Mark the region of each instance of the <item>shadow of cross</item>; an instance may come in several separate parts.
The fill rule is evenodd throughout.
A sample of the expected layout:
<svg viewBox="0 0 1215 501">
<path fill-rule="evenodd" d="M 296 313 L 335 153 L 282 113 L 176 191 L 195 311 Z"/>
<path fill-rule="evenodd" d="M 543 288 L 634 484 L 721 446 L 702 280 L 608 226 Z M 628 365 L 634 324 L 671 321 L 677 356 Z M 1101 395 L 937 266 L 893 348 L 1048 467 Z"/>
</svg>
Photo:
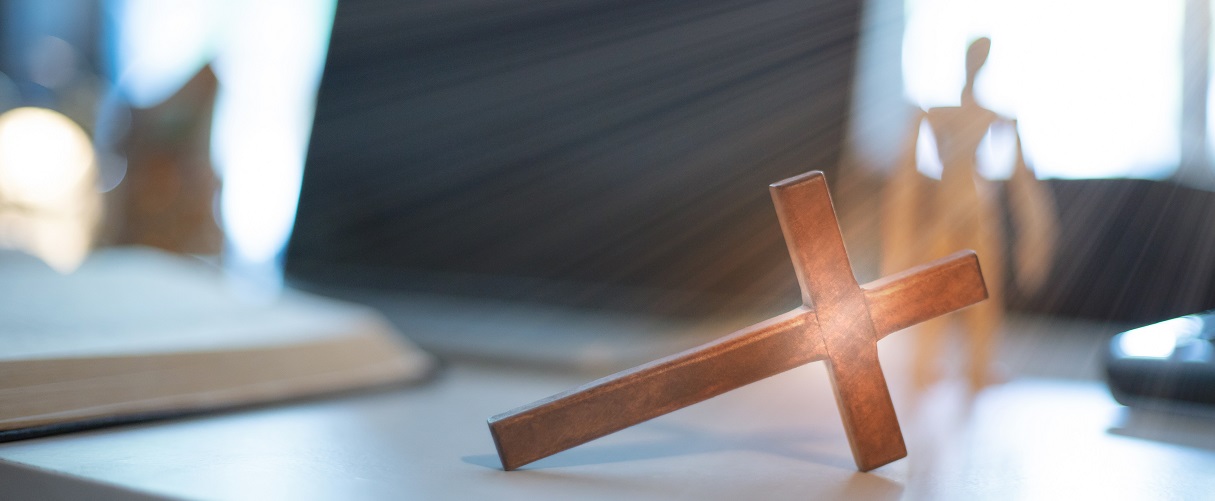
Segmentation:
<svg viewBox="0 0 1215 501">
<path fill-rule="evenodd" d="M 865 472 L 906 456 L 905 445 L 878 358 L 876 341 L 900 329 L 981 301 L 988 297 L 976 255 L 971 251 L 963 251 L 862 286 L 854 278 L 823 173 L 814 170 L 769 186 L 803 295 L 802 307 L 695 348 L 630 369 L 490 418 L 489 427 L 504 469 L 511 470 L 583 443 L 813 361 L 826 360 L 844 426 L 858 469 Z"/>
</svg>

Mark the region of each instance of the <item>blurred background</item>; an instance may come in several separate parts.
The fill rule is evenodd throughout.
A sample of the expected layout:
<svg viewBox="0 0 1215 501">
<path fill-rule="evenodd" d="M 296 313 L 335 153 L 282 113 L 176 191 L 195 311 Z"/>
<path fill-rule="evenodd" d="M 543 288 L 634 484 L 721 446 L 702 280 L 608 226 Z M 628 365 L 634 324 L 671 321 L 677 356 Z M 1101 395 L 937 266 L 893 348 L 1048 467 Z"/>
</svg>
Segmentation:
<svg viewBox="0 0 1215 501">
<path fill-rule="evenodd" d="M 199 284 L 243 309 L 292 312 L 273 308 L 312 292 L 375 306 L 421 348 L 451 363 L 424 390 L 312 403 L 249 429 L 247 419 L 184 421 L 187 436 L 99 434 L 32 452 L 32 456 L 82 462 L 76 471 L 91 475 L 105 455 L 121 477 L 208 487 L 230 472 L 266 485 L 375 487 L 498 488 L 464 467 L 497 467 L 490 453 L 483 417 L 583 382 L 686 349 L 801 305 L 798 286 L 767 185 L 812 170 L 825 171 L 855 274 L 861 284 L 967 247 L 979 251 L 990 300 L 882 341 L 879 355 L 914 458 L 889 478 L 856 474 L 818 446 L 847 451 L 837 427 L 823 363 L 704 404 L 709 425 L 677 420 L 607 446 L 564 464 L 629 466 L 673 493 L 662 467 L 686 469 L 692 456 L 738 464 L 716 452 L 769 453 L 830 468 L 802 490 L 777 463 L 754 462 L 782 488 L 848 497 L 874 479 L 889 497 L 978 487 L 1009 492 L 1128 491 L 1127 483 L 1158 492 L 1195 485 L 1215 446 L 1210 420 L 1183 421 L 1115 413 L 1102 383 L 1115 356 L 1130 360 L 1123 376 L 1148 394 L 1180 387 L 1212 402 L 1215 324 L 1187 319 L 1115 339 L 1120 331 L 1215 307 L 1215 133 L 1212 123 L 1212 0 L 0 0 L 0 285 L 0 303 L 28 314 L 9 321 L 30 340 L 59 331 L 121 341 L 123 333 L 207 332 L 216 318 L 249 332 L 262 326 L 174 292 L 186 279 L 132 281 L 131 293 L 96 298 L 97 283 L 71 298 L 48 294 L 45 309 L 23 308 L 27 281 L 10 280 L 32 262 L 59 291 L 88 276 L 167 275 L 156 261 L 203 269 Z M 1182 446 L 1176 454 L 1122 442 L 1135 436 Z M 599 490 L 595 472 L 578 469 L 570 488 Z M 236 436 L 262 440 L 217 457 Z M 1153 360 L 1168 379 L 1145 377 Z M 166 478 L 165 458 L 185 465 Z M 1184 384 L 1177 366 L 1201 374 Z M 84 312 L 105 312 L 103 329 Z"/>
<path fill-rule="evenodd" d="M 863 283 L 880 275 L 883 188 L 910 151 L 922 179 L 939 179 L 945 167 L 921 110 L 958 106 L 966 79 L 966 48 L 978 37 L 991 38 L 990 55 L 974 83 L 973 97 L 1005 124 L 980 133 L 976 165 L 998 210 L 989 224 L 1003 234 L 1009 260 L 1016 260 L 1016 204 L 1004 190 L 1020 152 L 1048 195 L 1059 238 L 1038 264 L 1048 270 L 1047 285 L 1028 292 L 1003 279 L 1010 310 L 1140 324 L 1215 306 L 1215 175 L 1212 171 L 1210 3 L 1206 0 L 1169 0 L 1160 2 L 895 0 L 389 2 L 376 0 L 307 1 L 5 0 L 0 12 L 0 245 L 36 255 L 66 273 L 97 247 L 139 245 L 206 257 L 271 292 L 283 282 L 321 291 L 350 287 L 471 296 L 590 309 L 700 316 L 728 311 L 776 311 L 797 305 L 799 295 L 765 185 L 810 169 L 827 171 L 858 277 Z"/>
<path fill-rule="evenodd" d="M 5 245 L 34 253 L 62 271 L 72 270 L 92 246 L 145 245 L 196 255 L 221 256 L 228 267 L 274 285 L 274 264 L 290 232 L 316 92 L 333 15 L 334 2 L 82 1 L 3 1 L 2 105 L 8 114 L 3 155 L 4 219 L 0 236 Z"/>
</svg>

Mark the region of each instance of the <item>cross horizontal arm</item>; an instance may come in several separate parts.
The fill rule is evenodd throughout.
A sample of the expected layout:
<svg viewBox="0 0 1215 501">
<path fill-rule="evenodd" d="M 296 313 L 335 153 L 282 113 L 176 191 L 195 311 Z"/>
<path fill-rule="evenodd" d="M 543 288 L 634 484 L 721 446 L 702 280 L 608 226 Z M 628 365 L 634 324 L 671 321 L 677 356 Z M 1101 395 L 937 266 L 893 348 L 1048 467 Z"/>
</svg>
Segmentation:
<svg viewBox="0 0 1215 501">
<path fill-rule="evenodd" d="M 796 367 L 825 358 L 826 354 L 813 312 L 802 307 L 699 347 L 603 378 L 585 385 L 490 418 L 489 426 L 505 470 L 511 470 L 564 450 Z"/>
<path fill-rule="evenodd" d="M 863 289 L 876 335 L 879 340 L 894 332 L 938 316 L 952 312 L 986 299 L 988 295 L 976 254 L 971 250 L 957 252 L 945 257 L 866 284 Z"/>
</svg>

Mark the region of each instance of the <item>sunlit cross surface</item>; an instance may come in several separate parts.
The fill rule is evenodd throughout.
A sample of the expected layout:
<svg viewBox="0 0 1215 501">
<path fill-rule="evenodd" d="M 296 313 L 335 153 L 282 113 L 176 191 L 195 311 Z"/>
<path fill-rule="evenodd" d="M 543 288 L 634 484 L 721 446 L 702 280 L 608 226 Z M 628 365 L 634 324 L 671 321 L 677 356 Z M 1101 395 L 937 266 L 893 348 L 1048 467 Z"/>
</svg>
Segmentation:
<svg viewBox="0 0 1215 501">
<path fill-rule="evenodd" d="M 981 301 L 988 296 L 975 253 L 964 251 L 860 287 L 854 277 L 823 173 L 815 171 L 772 184 L 770 189 L 803 295 L 803 306 L 700 347 L 631 369 L 490 418 L 489 425 L 504 468 L 511 470 L 572 447 L 818 359 L 827 361 L 841 416 L 858 470 L 867 471 L 907 456 L 902 434 L 878 359 L 876 341 L 900 329 Z"/>
</svg>

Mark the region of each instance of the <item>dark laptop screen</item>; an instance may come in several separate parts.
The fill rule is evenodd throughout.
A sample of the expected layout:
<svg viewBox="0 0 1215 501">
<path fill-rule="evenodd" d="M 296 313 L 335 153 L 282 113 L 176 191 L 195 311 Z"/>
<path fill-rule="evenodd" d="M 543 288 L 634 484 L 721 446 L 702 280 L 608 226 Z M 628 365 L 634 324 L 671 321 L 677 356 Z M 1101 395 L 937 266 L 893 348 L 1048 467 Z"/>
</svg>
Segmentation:
<svg viewBox="0 0 1215 501">
<path fill-rule="evenodd" d="M 341 0 L 338 5 L 318 101 L 295 227 L 287 252 L 286 270 L 290 279 L 311 283 L 368 286 L 674 312 L 797 301 L 796 286 L 766 185 L 810 169 L 833 171 L 839 161 L 850 103 L 859 25 L 859 1 L 811 0 L 484 1 L 404 2 L 380 0 Z"/>
</svg>

